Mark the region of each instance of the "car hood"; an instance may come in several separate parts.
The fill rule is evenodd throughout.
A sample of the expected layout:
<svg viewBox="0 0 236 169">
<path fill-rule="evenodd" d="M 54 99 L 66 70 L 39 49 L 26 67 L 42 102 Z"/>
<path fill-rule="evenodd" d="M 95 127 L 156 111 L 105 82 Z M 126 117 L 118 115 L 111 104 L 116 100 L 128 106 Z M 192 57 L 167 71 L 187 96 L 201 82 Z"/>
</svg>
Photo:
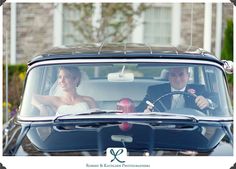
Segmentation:
<svg viewBox="0 0 236 169">
<path fill-rule="evenodd" d="M 35 147 L 44 152 L 59 152 L 82 151 L 90 150 L 99 151 L 101 155 L 108 147 L 125 147 L 129 151 L 147 151 L 151 152 L 159 150 L 184 151 L 188 150 L 200 152 L 210 152 L 218 145 L 225 135 L 225 131 L 222 127 L 211 125 L 202 125 L 180 124 L 156 124 L 146 123 L 122 122 L 120 123 L 101 123 L 86 125 L 78 125 L 75 123 L 69 123 L 61 125 L 37 126 L 31 126 L 27 134 L 27 137 Z"/>
</svg>

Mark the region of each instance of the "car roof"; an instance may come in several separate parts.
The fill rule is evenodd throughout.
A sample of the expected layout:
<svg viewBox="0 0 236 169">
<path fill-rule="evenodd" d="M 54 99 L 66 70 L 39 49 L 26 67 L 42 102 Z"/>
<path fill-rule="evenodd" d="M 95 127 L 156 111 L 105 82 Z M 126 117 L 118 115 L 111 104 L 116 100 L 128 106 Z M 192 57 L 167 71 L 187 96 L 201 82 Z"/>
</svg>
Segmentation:
<svg viewBox="0 0 236 169">
<path fill-rule="evenodd" d="M 152 45 L 137 43 L 92 43 L 88 44 L 79 44 L 72 46 L 65 46 L 55 47 L 51 49 L 45 51 L 33 57 L 28 63 L 30 65 L 36 62 L 48 60 L 67 59 L 97 59 L 101 58 L 105 59 L 114 58 L 112 59 L 119 58 L 124 58 L 129 59 L 137 58 L 168 59 L 189 59 L 204 60 L 216 62 L 222 64 L 222 63 L 218 58 L 206 51 L 202 49 L 191 46 L 180 46 L 176 47 L 172 46 L 166 46 Z"/>
</svg>

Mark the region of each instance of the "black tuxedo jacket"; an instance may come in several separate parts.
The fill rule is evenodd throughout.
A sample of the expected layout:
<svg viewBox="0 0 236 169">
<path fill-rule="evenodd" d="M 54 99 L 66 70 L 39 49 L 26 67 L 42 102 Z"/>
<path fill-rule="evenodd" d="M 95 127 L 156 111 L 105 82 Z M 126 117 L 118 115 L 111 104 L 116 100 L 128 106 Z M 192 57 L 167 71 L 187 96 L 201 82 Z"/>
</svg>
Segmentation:
<svg viewBox="0 0 236 169">
<path fill-rule="evenodd" d="M 169 83 L 165 83 L 165 84 L 156 85 L 148 87 L 147 93 L 145 97 L 141 102 L 136 108 L 136 112 L 143 112 L 147 107 L 146 101 L 148 100 L 149 101 L 152 103 L 154 103 L 156 108 L 155 111 L 164 111 L 163 105 L 162 107 L 160 104 L 160 102 L 156 102 L 157 99 L 162 96 L 166 94 L 171 92 L 171 87 Z M 190 89 L 194 89 L 197 96 L 201 95 L 207 98 L 208 97 L 208 93 L 207 95 L 204 85 L 188 84 L 186 87 L 185 91 L 187 92 Z M 183 95 L 184 97 L 185 103 L 185 107 L 190 108 L 199 109 L 195 102 L 195 98 L 187 95 Z M 170 95 L 166 97 L 163 97 L 163 99 L 161 99 L 162 103 L 165 105 L 167 109 L 169 109 L 171 108 L 171 104 L 172 96 Z"/>
</svg>

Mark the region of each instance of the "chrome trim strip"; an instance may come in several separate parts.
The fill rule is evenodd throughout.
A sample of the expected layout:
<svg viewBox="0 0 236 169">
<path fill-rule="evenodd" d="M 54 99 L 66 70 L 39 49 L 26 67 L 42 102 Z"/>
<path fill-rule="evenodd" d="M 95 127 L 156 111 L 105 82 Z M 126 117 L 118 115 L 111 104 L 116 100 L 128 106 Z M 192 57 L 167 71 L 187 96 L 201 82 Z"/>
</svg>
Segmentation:
<svg viewBox="0 0 236 169">
<path fill-rule="evenodd" d="M 138 120 L 147 120 L 151 119 L 156 120 L 191 120 L 191 118 L 192 116 L 183 115 L 177 116 L 156 116 L 145 114 L 145 115 L 141 113 L 132 113 L 128 114 L 117 114 L 93 115 L 86 115 L 72 116 L 68 116 L 58 117 L 62 120 L 70 119 L 71 120 L 76 119 L 80 120 L 87 119 L 98 119 L 96 120 L 103 119 L 101 120 L 108 119 L 114 119 L 133 120 L 137 119 Z M 230 116 L 224 117 L 211 117 L 193 116 L 197 121 L 214 122 L 233 122 L 233 117 L 228 117 Z M 39 117 L 41 116 L 35 117 L 24 117 L 19 115 L 18 117 L 17 117 L 19 121 L 28 121 L 32 122 L 33 121 L 52 122 L 55 120 L 56 116 L 49 116 Z"/>
<path fill-rule="evenodd" d="M 212 65 L 218 67 L 224 71 L 223 67 L 220 65 L 214 62 L 210 61 L 198 60 L 178 59 L 174 58 L 176 59 L 125 59 L 119 58 L 121 59 L 62 59 L 52 60 L 48 60 L 37 62 L 33 64 L 28 68 L 27 72 L 28 72 L 33 68 L 37 66 L 43 65 L 54 64 L 66 64 L 73 63 L 71 64 L 78 63 L 118 63 L 116 62 L 125 63 L 131 63 L 135 62 L 140 63 L 144 62 L 147 63 L 155 63 L 153 62 L 160 63 L 179 63 L 198 64 L 203 64 Z"/>
</svg>

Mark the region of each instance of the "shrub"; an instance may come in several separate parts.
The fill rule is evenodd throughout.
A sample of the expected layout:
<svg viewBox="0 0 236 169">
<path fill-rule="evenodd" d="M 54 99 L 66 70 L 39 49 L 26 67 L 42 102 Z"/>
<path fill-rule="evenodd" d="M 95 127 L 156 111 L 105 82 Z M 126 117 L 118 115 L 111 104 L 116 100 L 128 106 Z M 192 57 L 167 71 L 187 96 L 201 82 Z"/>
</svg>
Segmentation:
<svg viewBox="0 0 236 169">
<path fill-rule="evenodd" d="M 230 18 L 227 22 L 227 26 L 224 32 L 223 48 L 221 54 L 221 59 L 224 60 L 229 60 L 233 61 L 233 20 L 231 19 Z M 232 87 L 233 83 L 233 75 L 227 75 L 228 81 L 230 86 L 231 85 Z"/>
<path fill-rule="evenodd" d="M 20 104 L 23 87 L 25 76 L 27 68 L 27 65 L 21 64 L 17 65 L 9 65 L 8 68 L 8 109 L 9 117 L 15 114 Z M 3 120 L 5 120 L 5 118 L 6 106 L 7 106 L 5 98 L 6 98 L 6 78 L 5 74 L 6 68 L 5 70 L 5 65 L 3 65 Z"/>
<path fill-rule="evenodd" d="M 224 60 L 232 60 L 233 62 L 233 45 L 234 47 L 233 42 L 233 21 L 234 20 L 231 19 L 227 20 L 227 26 L 224 32 L 224 36 L 223 47 L 221 55 L 221 59 Z M 228 73 L 227 77 L 229 86 L 230 96 L 233 104 L 233 75 L 229 75 Z"/>
</svg>

